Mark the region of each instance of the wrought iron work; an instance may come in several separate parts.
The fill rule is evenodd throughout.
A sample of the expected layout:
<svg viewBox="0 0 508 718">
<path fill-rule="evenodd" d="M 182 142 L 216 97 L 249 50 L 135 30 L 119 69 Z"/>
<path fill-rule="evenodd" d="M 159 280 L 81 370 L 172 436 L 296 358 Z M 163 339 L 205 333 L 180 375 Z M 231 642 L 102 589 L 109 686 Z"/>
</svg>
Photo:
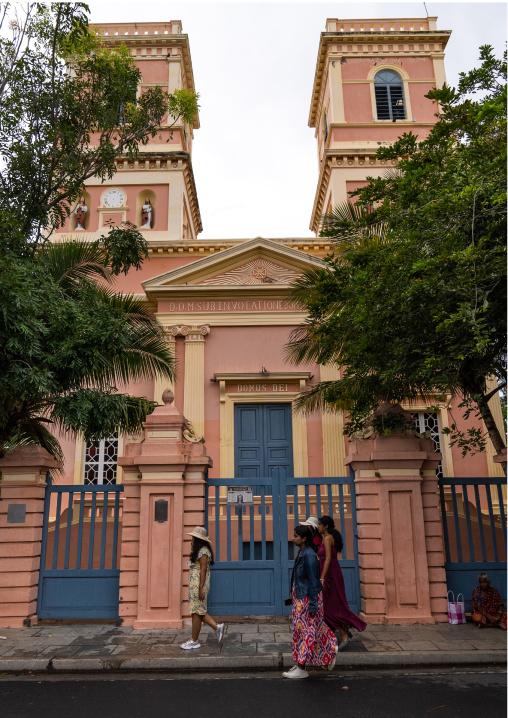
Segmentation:
<svg viewBox="0 0 508 718">
<path fill-rule="evenodd" d="M 434 448 L 436 452 L 441 452 L 442 440 L 439 425 L 439 421 L 437 413 L 427 412 L 411 412 L 411 415 L 414 419 L 417 430 L 421 433 L 428 433 L 434 444 Z M 440 479 L 444 477 L 443 461 L 440 461 L 438 466 L 436 469 L 436 474 Z"/>
<path fill-rule="evenodd" d="M 86 485 L 112 485 L 116 484 L 117 472 L 118 450 L 118 435 L 112 435 L 97 442 L 92 443 L 85 445 L 85 456 L 84 479 L 83 483 Z"/>
</svg>

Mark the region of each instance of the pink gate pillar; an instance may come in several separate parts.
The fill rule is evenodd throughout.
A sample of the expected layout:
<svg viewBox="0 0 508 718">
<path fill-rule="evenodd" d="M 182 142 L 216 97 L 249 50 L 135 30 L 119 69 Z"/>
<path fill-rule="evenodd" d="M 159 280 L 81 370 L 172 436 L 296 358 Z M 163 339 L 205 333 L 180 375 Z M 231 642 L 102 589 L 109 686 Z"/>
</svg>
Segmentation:
<svg viewBox="0 0 508 718">
<path fill-rule="evenodd" d="M 362 617 L 369 623 L 399 624 L 430 623 L 447 620 L 446 583 L 443 532 L 438 501 L 438 488 L 435 470 L 442 455 L 434 452 L 433 441 L 421 437 L 401 434 L 360 440 L 350 444 L 349 455 L 345 462 L 354 468 L 357 501 L 358 546 L 362 603 Z"/>
<path fill-rule="evenodd" d="M 0 460 L 0 470 L 2 477 L 0 488 L 1 499 L 0 506 L 0 627 L 20 627 L 36 621 L 36 613 L 44 504 L 46 470 L 57 468 L 61 465 L 43 448 L 36 446 L 23 446 L 15 449 Z"/>
<path fill-rule="evenodd" d="M 204 523 L 205 491 L 205 472 L 212 462 L 205 454 L 204 443 L 189 432 L 185 419 L 172 404 L 174 395 L 167 389 L 163 395 L 164 406 L 158 408 L 144 422 L 145 438 L 141 443 L 127 445 L 125 456 L 118 459 L 124 471 L 123 484 L 125 488 L 120 567 L 120 612 L 125 624 L 140 628 L 181 628 L 186 613 L 183 595 L 189 546 L 187 532 Z"/>
</svg>

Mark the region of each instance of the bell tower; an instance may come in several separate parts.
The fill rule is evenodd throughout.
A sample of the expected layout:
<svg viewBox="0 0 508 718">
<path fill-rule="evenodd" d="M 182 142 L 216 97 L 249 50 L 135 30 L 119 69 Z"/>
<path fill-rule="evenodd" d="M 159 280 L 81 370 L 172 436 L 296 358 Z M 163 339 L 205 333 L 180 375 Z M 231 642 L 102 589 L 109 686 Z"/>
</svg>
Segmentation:
<svg viewBox="0 0 508 718">
<path fill-rule="evenodd" d="M 382 176 L 389 163 L 375 158 L 376 150 L 383 144 L 392 144 L 402 133 L 411 131 L 424 140 L 437 120 L 438 106 L 424 96 L 434 87 L 442 87 L 445 81 L 444 53 L 451 31 L 437 30 L 437 17 L 360 20 L 328 19 L 320 39 L 308 126 L 315 128 L 320 171 L 310 225 L 311 230 L 318 234 L 322 215 L 336 205 L 349 199 L 348 192 L 366 185 L 368 176 Z"/>
<path fill-rule="evenodd" d="M 164 245 L 195 238 L 202 230 L 201 219 L 191 160 L 194 131 L 200 126 L 197 114 L 191 126 L 179 121 L 170 128 L 169 124 L 163 125 L 154 137 L 141 147 L 135 160 L 120 156 L 116 161 L 117 171 L 111 180 L 92 179 L 87 182 L 84 195 L 84 203 L 87 209 L 84 226 L 80 227 L 74 211 L 60 232 L 77 234 L 84 230 L 83 235 L 93 240 L 95 234 L 101 234 L 108 225 L 129 221 L 137 226 L 150 244 Z M 91 29 L 98 34 L 105 45 L 113 48 L 123 44 L 130 50 L 141 72 L 141 85 L 137 89 L 138 93 L 147 87 L 158 85 L 170 93 L 177 89 L 195 90 L 188 36 L 182 33 L 181 21 L 171 21 L 164 23 L 115 23 L 91 25 Z"/>
</svg>

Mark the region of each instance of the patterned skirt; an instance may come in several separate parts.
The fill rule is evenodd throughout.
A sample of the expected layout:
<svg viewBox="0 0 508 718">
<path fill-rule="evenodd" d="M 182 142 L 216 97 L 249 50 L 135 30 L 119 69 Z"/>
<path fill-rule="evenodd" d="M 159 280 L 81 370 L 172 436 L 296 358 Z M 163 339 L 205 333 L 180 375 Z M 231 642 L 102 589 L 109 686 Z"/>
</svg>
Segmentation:
<svg viewBox="0 0 508 718">
<path fill-rule="evenodd" d="M 315 616 L 311 617 L 309 613 L 309 598 L 297 599 L 293 587 L 292 600 L 292 612 L 293 634 L 292 647 L 293 659 L 295 663 L 318 666 L 326 666 L 330 664 L 336 654 L 337 640 L 334 634 L 324 623 L 323 608 L 323 595 L 321 591 L 318 595 L 318 604 Z"/>
</svg>

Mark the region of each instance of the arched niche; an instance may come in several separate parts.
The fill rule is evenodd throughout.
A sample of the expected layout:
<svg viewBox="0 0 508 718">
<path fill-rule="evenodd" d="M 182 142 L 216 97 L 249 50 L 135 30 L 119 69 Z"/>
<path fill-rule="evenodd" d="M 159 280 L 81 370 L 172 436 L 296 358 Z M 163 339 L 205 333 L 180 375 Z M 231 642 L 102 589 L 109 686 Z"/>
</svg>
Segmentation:
<svg viewBox="0 0 508 718">
<path fill-rule="evenodd" d="M 90 194 L 86 191 L 82 191 L 77 199 L 74 204 L 69 218 L 69 231 L 75 231 L 79 232 L 84 230 L 77 229 L 76 230 L 77 219 L 75 210 L 77 206 L 80 202 L 80 197 L 84 197 L 87 208 L 87 212 L 86 212 L 84 229 L 85 231 L 89 229 L 90 224 L 91 208 L 91 198 Z"/>
<path fill-rule="evenodd" d="M 138 193 L 136 203 L 136 218 L 135 222 L 139 229 L 141 229 L 143 223 L 142 220 L 142 208 L 145 203 L 146 199 L 149 199 L 152 206 L 152 223 L 151 229 L 155 229 L 156 215 L 156 195 L 154 191 L 146 189 Z"/>
</svg>

